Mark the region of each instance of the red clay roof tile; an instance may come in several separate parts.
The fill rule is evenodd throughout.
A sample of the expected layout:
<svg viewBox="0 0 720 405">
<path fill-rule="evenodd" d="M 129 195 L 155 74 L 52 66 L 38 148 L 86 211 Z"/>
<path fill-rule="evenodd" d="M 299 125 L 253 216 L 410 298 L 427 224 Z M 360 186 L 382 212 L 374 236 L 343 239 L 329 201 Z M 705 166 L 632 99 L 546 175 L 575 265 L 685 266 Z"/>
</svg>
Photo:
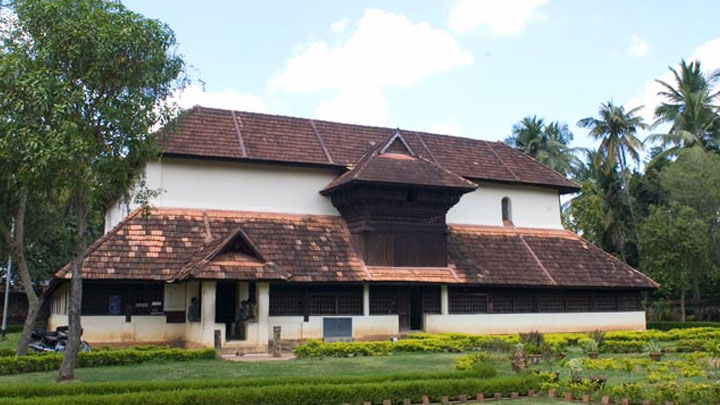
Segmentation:
<svg viewBox="0 0 720 405">
<path fill-rule="evenodd" d="M 567 231 L 557 230 L 465 225 L 448 225 L 448 268 L 404 268 L 366 267 L 354 252 L 343 218 L 331 216 L 311 216 L 230 211 L 158 209 L 145 218 L 136 211 L 92 245 L 83 264 L 83 277 L 90 279 L 131 279 L 172 281 L 187 276 L 187 267 L 203 263 L 192 276 L 211 279 L 274 280 L 282 279 L 288 282 L 380 282 L 384 281 L 516 286 L 656 288 L 657 284 L 647 277 L 579 237 Z M 219 248 L 238 233 L 240 227 L 259 255 Z M 206 243 L 205 214 L 215 240 Z M 55 274 L 59 278 L 70 278 L 69 265 Z"/>
<path fill-rule="evenodd" d="M 245 112 L 234 112 L 195 106 L 179 119 L 177 127 L 171 128 L 163 146 L 165 155 L 175 155 L 233 159 L 241 159 L 336 166 L 341 169 L 356 162 L 372 148 L 394 134 L 398 130 L 389 128 L 345 124 L 332 122 Z M 562 192 L 573 192 L 579 189 L 577 184 L 522 153 L 515 150 L 503 143 L 405 130 L 401 130 L 407 142 L 417 155 L 463 177 L 480 180 L 532 184 L 557 188 Z M 238 127 L 242 135 L 243 145 L 239 140 Z"/>
</svg>

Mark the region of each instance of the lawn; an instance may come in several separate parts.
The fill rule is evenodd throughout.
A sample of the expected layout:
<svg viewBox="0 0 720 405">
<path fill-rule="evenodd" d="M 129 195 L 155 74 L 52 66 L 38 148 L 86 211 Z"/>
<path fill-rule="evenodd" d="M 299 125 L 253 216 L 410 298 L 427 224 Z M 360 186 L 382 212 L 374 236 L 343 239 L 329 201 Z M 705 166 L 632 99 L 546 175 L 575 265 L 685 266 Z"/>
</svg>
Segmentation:
<svg viewBox="0 0 720 405">
<path fill-rule="evenodd" d="M 467 354 L 467 350 L 477 350 L 471 346 L 461 346 L 475 337 L 451 336 L 419 336 L 404 342 L 403 346 L 383 342 L 334 346 L 337 357 L 323 353 L 327 347 L 316 347 L 321 353 L 286 361 L 254 362 L 238 362 L 216 359 L 178 361 L 154 360 L 139 364 L 76 369 L 77 378 L 88 386 L 105 383 L 172 381 L 173 386 L 186 387 L 194 381 L 200 383 L 201 389 L 214 384 L 234 384 L 248 378 L 277 378 L 278 385 L 286 381 L 283 377 L 320 377 L 385 376 L 412 373 L 453 373 L 456 358 Z M 580 394 L 598 388 L 568 386 L 572 359 L 580 359 L 580 376 L 585 379 L 599 377 L 606 380 L 609 390 L 602 391 L 603 395 L 613 392 L 613 388 L 624 387 L 626 383 L 637 383 L 646 392 L 638 395 L 652 395 L 654 388 L 673 389 L 668 383 L 688 386 L 690 390 L 706 390 L 706 386 L 715 382 L 717 378 L 708 362 L 708 353 L 701 350 L 691 353 L 675 352 L 680 348 L 694 347 L 708 340 L 717 341 L 720 331 L 689 330 L 684 332 L 665 332 L 629 333 L 610 335 L 604 346 L 609 349 L 626 347 L 639 351 L 634 353 L 601 353 L 599 360 L 589 360 L 577 338 L 588 339 L 588 335 L 581 334 L 547 335 L 546 339 L 554 344 L 567 356 L 565 360 L 556 360 L 528 366 L 531 371 L 559 372 L 561 383 L 544 385 L 545 389 L 557 388 L 559 394 L 578 388 Z M 506 337 L 509 344 L 501 351 L 491 345 L 488 362 L 495 368 L 500 379 L 516 375 L 511 368 L 512 354 L 517 350 L 513 341 L 515 337 Z M 22 383 L 38 383 L 52 386 L 57 376 L 56 370 L 12 375 L 0 376 L 0 388 L 23 387 Z M 667 351 L 660 362 L 651 362 L 647 353 L 643 353 L 641 343 L 651 338 L 660 341 Z M 405 350 L 387 352 L 383 355 L 365 356 L 351 353 L 358 347 L 365 347 L 366 353 L 381 354 L 388 345 Z M 546 404 L 558 402 L 544 398 L 520 399 L 511 403 Z M 14 333 L 0 347 L 11 348 L 18 336 Z M 316 379 L 301 384 L 319 384 Z M 456 353 L 458 347 L 464 347 L 464 353 Z M 483 337 L 477 339 L 477 344 L 487 340 Z M 429 351 L 404 351 L 422 348 Z M 595 398 L 599 399 L 600 391 L 595 391 Z M 428 377 L 412 377 L 429 381 Z M 633 395 L 622 392 L 612 395 Z M 447 345 L 448 349 L 432 345 Z M 252 385 L 255 380 L 246 380 Z"/>
<path fill-rule="evenodd" d="M 10 350 L 14 351 L 16 349 L 18 341 L 19 341 L 20 333 L 8 333 L 4 339 L 0 338 L 0 351 L 6 350 Z"/>
<path fill-rule="evenodd" d="M 157 361 L 135 365 L 88 368 L 79 368 L 76 373 L 79 380 L 86 382 L 166 380 L 256 377 L 355 375 L 371 375 L 416 372 L 452 371 L 454 359 L 458 354 L 448 353 L 408 353 L 377 357 L 331 358 L 314 358 L 264 362 L 235 362 L 223 360 L 196 360 L 179 363 L 171 361 Z M 11 384 L 25 382 L 54 382 L 58 372 L 51 371 L 4 376 L 0 376 L 0 384 Z"/>
</svg>

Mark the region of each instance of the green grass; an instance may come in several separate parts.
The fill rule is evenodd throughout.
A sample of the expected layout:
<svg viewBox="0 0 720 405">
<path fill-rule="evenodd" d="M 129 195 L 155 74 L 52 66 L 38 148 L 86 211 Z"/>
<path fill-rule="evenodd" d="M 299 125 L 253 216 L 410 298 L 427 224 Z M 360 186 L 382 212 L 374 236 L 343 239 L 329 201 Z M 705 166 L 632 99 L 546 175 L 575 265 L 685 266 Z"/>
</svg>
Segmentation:
<svg viewBox="0 0 720 405">
<path fill-rule="evenodd" d="M 5 338 L 5 339 L 0 338 L 0 350 L 3 349 L 15 350 L 17 348 L 18 340 L 19 342 L 20 333 L 8 333 Z"/>
<path fill-rule="evenodd" d="M 454 358 L 459 354 L 447 353 L 409 353 L 375 357 L 294 359 L 286 361 L 254 362 L 234 362 L 223 360 L 196 360 L 183 362 L 159 361 L 135 365 L 88 368 L 80 368 L 75 371 L 79 380 L 88 382 L 165 380 L 289 376 L 365 375 L 376 374 L 388 374 L 417 372 L 453 371 Z M 0 377 L 0 384 L 11 384 L 27 382 L 54 382 L 58 373 L 53 371 L 4 376 Z M 508 364 L 507 373 L 511 373 Z"/>
</svg>

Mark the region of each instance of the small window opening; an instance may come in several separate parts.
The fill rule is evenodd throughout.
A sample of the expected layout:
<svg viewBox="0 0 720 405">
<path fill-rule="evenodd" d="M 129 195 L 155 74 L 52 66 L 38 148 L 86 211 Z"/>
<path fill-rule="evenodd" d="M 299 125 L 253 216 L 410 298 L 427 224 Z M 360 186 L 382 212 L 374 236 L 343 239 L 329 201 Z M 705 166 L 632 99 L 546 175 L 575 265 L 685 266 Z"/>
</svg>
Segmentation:
<svg viewBox="0 0 720 405">
<path fill-rule="evenodd" d="M 502 220 L 505 225 L 511 225 L 512 223 L 512 205 L 511 201 L 509 197 L 504 197 L 501 202 L 502 208 Z"/>
<path fill-rule="evenodd" d="M 406 200 L 408 202 L 416 202 L 417 200 L 417 190 L 411 190 L 407 193 Z"/>
</svg>

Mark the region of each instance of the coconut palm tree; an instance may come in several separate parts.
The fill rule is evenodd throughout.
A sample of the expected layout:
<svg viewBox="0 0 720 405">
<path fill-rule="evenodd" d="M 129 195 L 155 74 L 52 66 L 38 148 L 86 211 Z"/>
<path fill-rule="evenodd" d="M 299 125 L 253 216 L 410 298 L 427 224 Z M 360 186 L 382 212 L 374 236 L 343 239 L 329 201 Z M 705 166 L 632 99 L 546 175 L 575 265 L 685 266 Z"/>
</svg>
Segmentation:
<svg viewBox="0 0 720 405">
<path fill-rule="evenodd" d="M 542 146 L 543 138 L 543 133 L 545 126 L 544 119 L 533 116 L 527 116 L 513 126 L 512 131 L 512 135 L 505 139 L 506 143 L 530 156 L 535 157 Z"/>
<path fill-rule="evenodd" d="M 720 92 L 716 92 L 714 88 L 720 76 L 720 71 L 706 74 L 702 72 L 700 62 L 696 61 L 688 63 L 682 59 L 679 71 L 674 68 L 670 67 L 675 82 L 674 86 L 662 80 L 656 80 L 664 89 L 657 93 L 666 100 L 654 110 L 656 119 L 653 127 L 670 122 L 671 126 L 667 133 L 649 135 L 645 142 L 659 142 L 662 147 L 666 149 L 660 158 L 670 155 L 676 155 L 681 149 L 698 145 L 707 150 L 720 150 L 720 122 L 718 102 L 720 98 Z"/>
<path fill-rule="evenodd" d="M 591 117 L 581 119 L 577 125 L 590 130 L 589 135 L 595 139 L 602 141 L 598 150 L 606 160 L 605 170 L 613 170 L 617 165 L 623 173 L 627 171 L 628 164 L 628 157 L 636 163 L 640 161 L 640 153 L 643 148 L 643 144 L 636 136 L 638 130 L 648 128 L 641 117 L 635 114 L 643 107 L 637 107 L 628 111 L 622 106 L 616 106 L 610 101 L 601 105 L 598 112 L 599 118 Z"/>
<path fill-rule="evenodd" d="M 621 188 L 624 192 L 633 223 L 637 223 L 629 191 L 628 168 L 628 158 L 636 163 L 639 163 L 643 144 L 636 136 L 638 130 L 648 128 L 642 118 L 635 114 L 643 107 L 637 107 L 628 111 L 622 106 L 616 106 L 611 101 L 601 104 L 598 113 L 599 117 L 590 117 L 582 119 L 578 122 L 578 126 L 590 129 L 589 135 L 600 142 L 598 153 L 605 159 L 604 166 L 607 175 L 620 168 Z"/>
<path fill-rule="evenodd" d="M 569 130 L 566 124 L 561 124 L 555 121 L 546 125 L 544 119 L 529 115 L 514 125 L 512 135 L 505 140 L 505 142 L 551 168 L 565 175 L 572 173 L 580 162 L 575 155 L 576 149 L 568 147 L 574 136 Z"/>
</svg>

